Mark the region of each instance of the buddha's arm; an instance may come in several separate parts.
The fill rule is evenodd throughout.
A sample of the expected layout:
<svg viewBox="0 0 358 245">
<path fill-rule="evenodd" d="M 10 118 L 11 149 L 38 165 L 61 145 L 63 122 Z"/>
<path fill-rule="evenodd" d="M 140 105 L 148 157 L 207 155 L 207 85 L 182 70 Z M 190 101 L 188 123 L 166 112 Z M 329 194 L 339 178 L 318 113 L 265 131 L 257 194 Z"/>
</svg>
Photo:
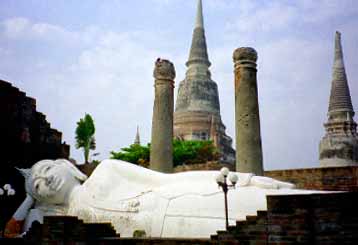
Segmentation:
<svg viewBox="0 0 358 245">
<path fill-rule="evenodd" d="M 253 176 L 250 181 L 250 185 L 251 185 L 266 189 L 290 189 L 295 188 L 295 185 L 290 183 L 286 182 L 279 181 L 268 177 L 260 176 Z"/>
<path fill-rule="evenodd" d="M 7 223 L 5 229 L 4 236 L 10 238 L 15 237 L 21 234 L 22 228 L 22 227 L 30 209 L 34 203 L 34 199 L 29 195 L 27 195 L 26 198 L 20 206 L 16 211 L 12 217 Z"/>
<path fill-rule="evenodd" d="M 101 164 L 97 168 L 90 178 L 94 175 L 103 176 L 117 176 L 117 178 L 125 179 L 127 181 L 136 183 L 140 185 L 153 186 L 158 186 L 166 183 L 167 175 L 159 172 L 144 168 L 134 164 L 119 160 L 108 159 L 101 162 Z"/>
</svg>

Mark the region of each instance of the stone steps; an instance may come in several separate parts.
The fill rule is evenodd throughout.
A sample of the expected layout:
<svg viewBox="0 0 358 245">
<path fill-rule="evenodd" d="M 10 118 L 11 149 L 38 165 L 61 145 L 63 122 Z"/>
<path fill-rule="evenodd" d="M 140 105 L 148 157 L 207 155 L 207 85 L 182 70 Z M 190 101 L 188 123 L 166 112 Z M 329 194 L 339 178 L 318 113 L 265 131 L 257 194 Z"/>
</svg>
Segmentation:
<svg viewBox="0 0 358 245">
<path fill-rule="evenodd" d="M 262 244 L 329 244 L 358 244 L 358 212 L 356 208 L 358 204 L 358 192 L 347 192 L 345 193 L 313 194 L 309 195 L 293 195 L 267 196 L 267 211 L 258 211 L 256 216 L 247 216 L 245 221 L 237 221 L 235 226 L 229 226 L 227 231 L 219 231 L 214 235 L 210 236 L 214 244 L 253 244 L 257 245 Z"/>
</svg>

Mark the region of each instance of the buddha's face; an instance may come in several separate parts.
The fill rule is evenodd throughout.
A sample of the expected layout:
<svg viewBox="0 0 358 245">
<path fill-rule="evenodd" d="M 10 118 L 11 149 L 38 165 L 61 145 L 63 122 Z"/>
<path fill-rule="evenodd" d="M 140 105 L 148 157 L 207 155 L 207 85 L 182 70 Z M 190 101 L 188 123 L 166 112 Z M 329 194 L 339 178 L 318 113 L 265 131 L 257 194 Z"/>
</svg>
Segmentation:
<svg viewBox="0 0 358 245">
<path fill-rule="evenodd" d="M 71 192 L 75 186 L 80 184 L 78 179 L 74 175 L 73 171 L 66 160 L 59 160 L 55 161 L 49 160 L 44 160 L 35 164 L 31 169 L 31 176 L 28 181 L 28 190 L 38 201 L 51 204 L 66 204 L 66 203 Z"/>
</svg>

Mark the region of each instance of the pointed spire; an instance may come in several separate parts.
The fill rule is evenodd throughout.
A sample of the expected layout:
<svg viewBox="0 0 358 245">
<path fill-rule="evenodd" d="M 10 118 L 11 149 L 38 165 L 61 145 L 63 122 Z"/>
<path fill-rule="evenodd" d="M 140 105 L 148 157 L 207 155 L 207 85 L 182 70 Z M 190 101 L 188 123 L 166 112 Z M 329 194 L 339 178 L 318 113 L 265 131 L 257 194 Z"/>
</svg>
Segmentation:
<svg viewBox="0 0 358 245">
<path fill-rule="evenodd" d="M 358 145 L 357 124 L 353 118 L 354 114 L 344 63 L 341 41 L 341 34 L 337 31 L 335 35 L 335 50 L 332 79 L 332 83 L 328 113 L 328 120 L 324 125 L 326 133 L 320 142 L 319 149 L 319 154 L 320 166 L 323 167 L 358 165 Z"/>
<path fill-rule="evenodd" d="M 335 50 L 332 79 L 332 84 L 330 97 L 328 114 L 331 115 L 337 112 L 351 112 L 353 117 L 354 113 L 352 104 L 350 93 L 344 64 L 342 47 L 341 42 L 341 33 L 337 31 L 335 37 Z"/>
<path fill-rule="evenodd" d="M 139 145 L 140 145 L 140 139 L 139 130 L 139 126 L 137 126 L 137 129 L 135 139 L 134 144 Z"/>
<path fill-rule="evenodd" d="M 202 5 L 202 0 L 198 0 L 197 12 L 196 19 L 195 28 L 204 28 L 203 14 Z"/>
<path fill-rule="evenodd" d="M 189 59 L 186 64 L 188 67 L 193 63 L 200 63 L 205 64 L 208 68 L 211 64 L 208 58 L 207 48 L 205 35 L 203 19 L 202 2 L 201 0 L 198 0 L 197 11 L 196 20 L 193 34 L 191 47 L 190 52 Z"/>
</svg>

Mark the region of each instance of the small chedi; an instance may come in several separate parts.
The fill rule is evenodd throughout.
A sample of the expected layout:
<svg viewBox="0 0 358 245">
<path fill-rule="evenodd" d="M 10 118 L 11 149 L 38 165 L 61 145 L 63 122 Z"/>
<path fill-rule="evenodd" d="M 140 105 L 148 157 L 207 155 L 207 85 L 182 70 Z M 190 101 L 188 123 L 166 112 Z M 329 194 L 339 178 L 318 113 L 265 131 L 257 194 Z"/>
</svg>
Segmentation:
<svg viewBox="0 0 358 245">
<path fill-rule="evenodd" d="M 134 142 L 133 143 L 133 144 L 138 145 L 142 144 L 141 143 L 140 139 L 139 126 L 137 126 L 137 128 Z"/>
<path fill-rule="evenodd" d="M 6 230 L 9 235 L 14 231 L 13 227 L 25 219 L 24 232 L 35 219 L 42 223 L 44 216 L 59 215 L 68 215 L 77 217 L 91 223 L 110 222 L 122 237 L 131 237 L 136 230 L 142 230 L 150 237 L 193 237 L 208 238 L 217 231 L 225 228 L 224 201 L 224 196 L 219 189 L 215 180 L 220 171 L 192 171 L 170 174 L 161 173 L 119 160 L 103 160 L 88 179 L 73 164 L 66 160 L 43 160 L 35 164 L 31 169 L 21 170 L 25 177 L 25 185 L 27 193 L 27 198 L 15 213 Z M 235 224 L 236 220 L 244 220 L 247 215 L 256 215 L 257 210 L 266 210 L 266 196 L 274 194 L 307 194 L 313 192 L 305 190 L 296 190 L 292 184 L 275 180 L 271 178 L 245 173 L 234 172 L 238 177 L 237 188 L 229 191 L 229 224 Z M 29 209 L 34 205 L 34 209 Z"/>
<path fill-rule="evenodd" d="M 225 133 L 225 126 L 222 121 L 220 113 L 220 105 L 217 83 L 211 79 L 211 75 L 209 68 L 211 64 L 209 60 L 206 42 L 202 8 L 202 1 L 198 0 L 198 5 L 195 26 L 193 33 L 192 42 L 188 61 L 186 63 L 187 69 L 185 79 L 179 83 L 178 91 L 174 116 L 174 137 L 185 140 L 212 140 L 217 148 L 221 156 L 220 162 L 235 163 L 235 151 L 232 147 L 232 138 Z"/>
<path fill-rule="evenodd" d="M 336 31 L 335 42 L 335 49 L 333 69 L 333 74 L 331 92 L 329 101 L 328 120 L 324 125 L 326 132 L 319 145 L 319 158 L 321 167 L 338 166 L 358 165 L 358 138 L 356 129 L 357 125 L 353 119 L 354 113 L 348 83 L 344 64 L 342 47 L 341 42 L 341 34 Z"/>
</svg>

